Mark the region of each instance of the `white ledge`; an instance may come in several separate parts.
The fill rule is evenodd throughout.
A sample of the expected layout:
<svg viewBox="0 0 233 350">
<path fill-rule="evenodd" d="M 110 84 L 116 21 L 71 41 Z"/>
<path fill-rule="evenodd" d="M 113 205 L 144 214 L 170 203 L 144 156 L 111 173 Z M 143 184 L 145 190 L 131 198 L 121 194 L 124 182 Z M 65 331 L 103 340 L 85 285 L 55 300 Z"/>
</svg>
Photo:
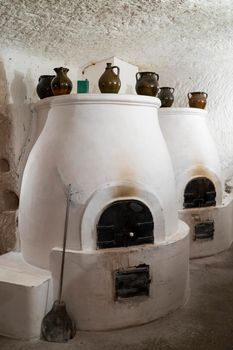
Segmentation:
<svg viewBox="0 0 233 350">
<path fill-rule="evenodd" d="M 159 99 L 155 97 L 141 95 L 111 94 L 105 93 L 107 94 L 88 94 L 77 94 L 63 95 L 45 98 L 35 103 L 34 107 L 37 109 L 44 108 L 48 106 L 68 105 L 83 104 L 115 104 L 138 105 L 151 107 L 158 108 L 160 107 L 161 103 Z"/>
<path fill-rule="evenodd" d="M 192 116 L 194 115 L 205 116 L 209 113 L 205 110 L 200 108 L 184 107 L 171 108 L 167 107 L 169 108 L 160 108 L 159 111 L 159 115 L 166 115 L 173 116 L 182 115 L 182 114 L 187 116 L 188 115 Z"/>
</svg>

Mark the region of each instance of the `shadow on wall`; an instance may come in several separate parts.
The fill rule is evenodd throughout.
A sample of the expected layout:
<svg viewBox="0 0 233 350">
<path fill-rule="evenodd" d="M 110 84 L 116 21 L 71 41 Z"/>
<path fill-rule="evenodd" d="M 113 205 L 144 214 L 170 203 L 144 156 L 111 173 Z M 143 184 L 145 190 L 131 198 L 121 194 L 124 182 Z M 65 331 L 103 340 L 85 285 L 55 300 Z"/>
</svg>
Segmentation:
<svg viewBox="0 0 233 350">
<path fill-rule="evenodd" d="M 35 83 L 32 77 L 31 71 L 32 70 L 28 69 L 26 75 L 21 72 L 15 70 L 14 73 L 14 77 L 10 85 L 10 91 L 12 99 L 14 104 L 30 104 L 32 101 L 33 97 L 35 97 Z"/>
<path fill-rule="evenodd" d="M 26 85 L 24 82 L 24 77 L 22 73 L 17 71 L 14 72 L 14 77 L 11 83 L 10 87 L 10 91 L 13 102 L 13 104 L 21 105 L 25 105 L 24 104 L 27 99 L 27 90 Z"/>
<path fill-rule="evenodd" d="M 23 172 L 25 167 L 28 156 L 32 147 L 34 143 L 35 133 L 35 118 L 32 112 L 31 107 L 32 98 L 35 91 L 35 87 L 30 68 L 25 75 L 21 72 L 14 70 L 14 76 L 10 85 L 11 101 L 13 102 L 8 105 L 8 110 L 11 117 L 14 134 L 13 144 L 15 159 L 15 163 L 17 171 L 18 177 L 18 188 L 20 189 Z"/>
</svg>

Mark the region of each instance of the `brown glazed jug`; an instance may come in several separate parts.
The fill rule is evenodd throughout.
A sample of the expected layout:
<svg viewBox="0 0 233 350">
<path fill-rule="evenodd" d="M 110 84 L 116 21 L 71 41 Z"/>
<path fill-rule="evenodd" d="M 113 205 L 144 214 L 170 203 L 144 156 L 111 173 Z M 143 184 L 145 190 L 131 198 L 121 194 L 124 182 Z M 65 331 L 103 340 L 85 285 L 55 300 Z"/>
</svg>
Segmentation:
<svg viewBox="0 0 233 350">
<path fill-rule="evenodd" d="M 135 87 L 137 94 L 142 95 L 156 96 L 156 95 L 158 91 L 158 86 L 159 76 L 157 73 L 153 72 L 139 72 L 137 73 L 136 74 L 136 85 Z"/>
<path fill-rule="evenodd" d="M 105 70 L 105 71 L 101 76 L 98 82 L 99 88 L 102 94 L 103 93 L 118 93 L 119 89 L 120 91 L 121 84 L 120 77 L 119 79 L 120 70 L 118 66 L 112 66 L 112 64 L 111 63 L 107 63 Z M 115 74 L 114 69 L 116 69 L 116 73 Z"/>
<path fill-rule="evenodd" d="M 170 87 L 160 87 L 159 90 L 159 92 L 157 96 L 161 101 L 161 107 L 171 107 L 174 101 L 174 97 L 173 92 L 174 94 L 174 88 Z"/>
<path fill-rule="evenodd" d="M 189 92 L 188 95 L 189 102 L 189 106 L 193 108 L 199 108 L 204 109 L 206 105 L 207 101 L 208 94 L 204 92 Z"/>
<path fill-rule="evenodd" d="M 54 70 L 56 73 L 57 74 L 51 83 L 51 87 L 54 95 L 59 95 L 70 94 L 70 93 L 72 89 L 72 83 L 70 79 L 68 78 L 67 74 L 69 70 L 68 68 L 58 67 L 60 68 L 54 68 Z"/>
<path fill-rule="evenodd" d="M 51 82 L 55 76 L 56 75 L 42 75 L 39 77 L 39 81 L 36 90 L 39 97 L 41 99 L 52 96 L 54 96 L 54 95 L 51 88 Z"/>
</svg>

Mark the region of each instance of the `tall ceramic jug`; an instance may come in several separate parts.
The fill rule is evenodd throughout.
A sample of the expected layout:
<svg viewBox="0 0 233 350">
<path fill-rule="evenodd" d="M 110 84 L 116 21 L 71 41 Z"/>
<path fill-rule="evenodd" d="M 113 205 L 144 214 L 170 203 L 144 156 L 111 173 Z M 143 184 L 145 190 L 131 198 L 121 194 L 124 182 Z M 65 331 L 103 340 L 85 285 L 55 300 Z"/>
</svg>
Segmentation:
<svg viewBox="0 0 233 350">
<path fill-rule="evenodd" d="M 57 74 L 55 78 L 52 80 L 51 85 L 52 90 L 54 95 L 59 95 L 70 94 L 70 93 L 72 89 L 72 83 L 70 79 L 68 78 L 67 74 L 69 70 L 68 68 L 58 67 L 60 68 L 54 68 L 54 70 L 56 73 Z"/>
<path fill-rule="evenodd" d="M 121 82 L 119 76 L 120 70 L 118 66 L 112 66 L 112 64 L 111 63 L 107 63 L 105 71 L 101 76 L 98 83 L 101 93 L 118 93 L 120 89 L 121 85 Z M 115 68 L 117 72 L 115 74 L 114 70 Z"/>
</svg>

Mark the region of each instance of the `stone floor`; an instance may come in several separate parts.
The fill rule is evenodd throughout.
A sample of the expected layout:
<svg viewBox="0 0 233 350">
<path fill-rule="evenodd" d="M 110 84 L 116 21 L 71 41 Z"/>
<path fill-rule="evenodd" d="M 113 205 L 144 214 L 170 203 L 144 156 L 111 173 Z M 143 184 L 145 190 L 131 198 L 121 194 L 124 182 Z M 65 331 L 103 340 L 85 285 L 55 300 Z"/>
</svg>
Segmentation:
<svg viewBox="0 0 233 350">
<path fill-rule="evenodd" d="M 48 343 L 43 341 L 34 341 L 32 342 L 20 341 L 0 337 L 0 350 L 7 350 L 94 350 L 184 350 L 233 350 L 233 247 L 228 251 L 213 257 L 193 260 L 190 265 L 191 279 L 191 295 L 189 301 L 186 306 L 174 313 L 164 318 L 143 326 L 117 331 L 92 333 L 94 332 L 79 332 L 75 339 L 65 344 Z"/>
</svg>

